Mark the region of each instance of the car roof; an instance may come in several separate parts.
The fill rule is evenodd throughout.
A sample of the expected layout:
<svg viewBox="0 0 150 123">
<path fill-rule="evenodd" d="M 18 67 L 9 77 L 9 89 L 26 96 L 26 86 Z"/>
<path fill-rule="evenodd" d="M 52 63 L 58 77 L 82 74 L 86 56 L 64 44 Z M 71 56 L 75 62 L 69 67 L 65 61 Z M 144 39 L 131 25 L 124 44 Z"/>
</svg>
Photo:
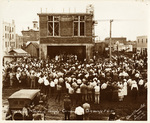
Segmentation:
<svg viewBox="0 0 150 123">
<path fill-rule="evenodd" d="M 31 99 L 31 100 L 35 97 L 38 92 L 40 92 L 40 90 L 38 89 L 22 89 L 18 91 L 17 91 L 11 95 L 8 99 Z"/>
</svg>

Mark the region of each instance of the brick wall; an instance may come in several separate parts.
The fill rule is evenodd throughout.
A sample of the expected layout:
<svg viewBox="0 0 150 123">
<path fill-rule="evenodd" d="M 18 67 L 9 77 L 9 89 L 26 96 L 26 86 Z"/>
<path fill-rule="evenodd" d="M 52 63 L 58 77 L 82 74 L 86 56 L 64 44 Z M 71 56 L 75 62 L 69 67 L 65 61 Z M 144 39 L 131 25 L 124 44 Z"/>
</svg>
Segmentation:
<svg viewBox="0 0 150 123">
<path fill-rule="evenodd" d="M 71 21 L 67 21 L 65 22 L 61 22 L 60 27 L 60 35 L 63 36 L 72 36 L 73 34 L 73 22 Z"/>
<path fill-rule="evenodd" d="M 79 37 L 81 38 L 77 37 L 63 37 L 65 38 L 59 37 L 49 37 L 47 38 L 41 38 L 40 40 L 40 44 L 45 44 L 54 43 L 58 44 L 65 43 L 72 43 L 70 44 L 75 43 L 75 44 L 78 43 L 93 43 L 92 40 L 92 38 L 84 37 Z"/>
<path fill-rule="evenodd" d="M 40 36 L 42 36 L 40 37 L 47 36 L 47 16 L 40 16 L 40 26 L 39 24 L 40 28 Z"/>
<path fill-rule="evenodd" d="M 70 15 L 63 17 L 65 16 L 60 16 L 60 36 L 58 37 L 48 37 L 48 24 L 47 20 L 48 16 L 46 15 L 41 15 L 39 16 L 40 24 L 40 43 L 93 43 L 92 40 L 92 27 L 93 25 L 92 16 L 90 16 L 90 19 L 86 20 L 85 23 L 85 36 L 81 37 L 73 37 L 74 33 L 73 35 L 73 20 L 71 19 L 72 15 L 69 16 Z M 68 20 L 67 18 L 68 17 Z"/>
<path fill-rule="evenodd" d="M 22 31 L 23 37 L 23 42 L 32 41 L 38 41 L 39 39 L 39 31 L 30 30 L 28 31 Z"/>
</svg>

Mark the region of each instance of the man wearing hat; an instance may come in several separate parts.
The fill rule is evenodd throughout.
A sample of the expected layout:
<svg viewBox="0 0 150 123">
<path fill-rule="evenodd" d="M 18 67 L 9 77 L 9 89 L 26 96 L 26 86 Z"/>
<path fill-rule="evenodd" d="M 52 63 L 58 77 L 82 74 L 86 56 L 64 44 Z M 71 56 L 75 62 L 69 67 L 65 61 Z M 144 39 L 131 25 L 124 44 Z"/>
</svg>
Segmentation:
<svg viewBox="0 0 150 123">
<path fill-rule="evenodd" d="M 54 81 L 51 80 L 50 85 L 50 94 L 52 98 L 55 92 L 55 85 Z"/>
<path fill-rule="evenodd" d="M 98 104 L 100 103 L 100 84 L 98 84 L 94 87 L 95 93 L 95 103 Z"/>
<path fill-rule="evenodd" d="M 69 95 L 72 103 L 73 105 L 74 99 L 74 91 L 75 91 L 73 87 L 72 89 L 71 85 L 68 90 Z"/>
<path fill-rule="evenodd" d="M 92 102 L 93 98 L 92 97 L 92 91 L 93 87 L 89 81 L 87 88 L 88 90 L 88 101 L 91 102 Z"/>
<path fill-rule="evenodd" d="M 68 94 L 65 95 L 64 104 L 64 108 L 65 120 L 70 120 L 70 115 L 71 105 L 71 101 Z"/>
<path fill-rule="evenodd" d="M 136 81 L 134 80 L 133 80 L 131 88 L 132 98 L 134 101 L 137 99 L 138 91 L 138 86 Z"/>
<path fill-rule="evenodd" d="M 61 84 L 57 84 L 56 89 L 57 89 L 57 93 L 56 95 L 55 102 L 57 99 L 59 103 L 60 101 L 62 91 L 62 87 Z"/>
<path fill-rule="evenodd" d="M 43 92 L 44 82 L 43 75 L 40 75 L 38 81 L 38 86 L 40 87 L 38 87 L 41 91 L 42 92 Z"/>
<path fill-rule="evenodd" d="M 76 105 L 79 101 L 80 104 L 82 100 L 81 89 L 80 87 L 77 87 L 75 95 L 76 101 Z"/>
<path fill-rule="evenodd" d="M 107 84 L 105 81 L 101 86 L 101 99 L 104 100 L 107 98 L 104 96 L 106 96 L 106 92 Z"/>
<path fill-rule="evenodd" d="M 138 84 L 139 90 L 139 95 L 141 96 L 143 94 L 144 86 L 144 81 L 141 76 L 140 76 Z"/>
<path fill-rule="evenodd" d="M 30 88 L 35 88 L 35 73 L 33 72 L 31 72 L 31 77 L 30 75 L 31 83 Z"/>
<path fill-rule="evenodd" d="M 44 92 L 48 97 L 49 93 L 49 82 L 47 76 L 44 80 Z"/>
<path fill-rule="evenodd" d="M 82 98 L 82 102 L 88 101 L 87 100 L 87 85 L 84 83 L 82 83 L 80 87 L 81 89 Z"/>
</svg>

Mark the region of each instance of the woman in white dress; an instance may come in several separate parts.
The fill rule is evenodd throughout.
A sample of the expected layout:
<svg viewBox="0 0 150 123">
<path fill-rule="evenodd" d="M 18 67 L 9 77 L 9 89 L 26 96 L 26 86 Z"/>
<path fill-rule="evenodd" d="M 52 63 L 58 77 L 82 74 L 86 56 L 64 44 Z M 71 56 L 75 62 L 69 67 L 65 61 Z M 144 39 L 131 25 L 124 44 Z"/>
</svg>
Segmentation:
<svg viewBox="0 0 150 123">
<path fill-rule="evenodd" d="M 124 96 L 127 96 L 127 84 L 126 80 L 124 80 L 123 85 L 123 87 L 122 92 Z"/>
</svg>

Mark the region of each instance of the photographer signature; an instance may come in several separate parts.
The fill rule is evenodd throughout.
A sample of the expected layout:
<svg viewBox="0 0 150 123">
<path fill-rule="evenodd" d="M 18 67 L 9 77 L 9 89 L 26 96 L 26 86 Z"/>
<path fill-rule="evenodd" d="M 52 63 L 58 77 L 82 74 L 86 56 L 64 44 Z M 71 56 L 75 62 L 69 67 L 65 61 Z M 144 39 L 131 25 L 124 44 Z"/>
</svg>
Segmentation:
<svg viewBox="0 0 150 123">
<path fill-rule="evenodd" d="M 133 111 L 131 115 L 127 116 L 126 119 L 129 120 L 133 115 L 134 119 L 134 120 L 139 119 L 140 114 L 141 115 L 140 119 L 143 119 L 141 118 L 145 116 L 145 114 L 142 110 L 146 105 L 145 104 L 141 104 L 139 109 Z"/>
</svg>

